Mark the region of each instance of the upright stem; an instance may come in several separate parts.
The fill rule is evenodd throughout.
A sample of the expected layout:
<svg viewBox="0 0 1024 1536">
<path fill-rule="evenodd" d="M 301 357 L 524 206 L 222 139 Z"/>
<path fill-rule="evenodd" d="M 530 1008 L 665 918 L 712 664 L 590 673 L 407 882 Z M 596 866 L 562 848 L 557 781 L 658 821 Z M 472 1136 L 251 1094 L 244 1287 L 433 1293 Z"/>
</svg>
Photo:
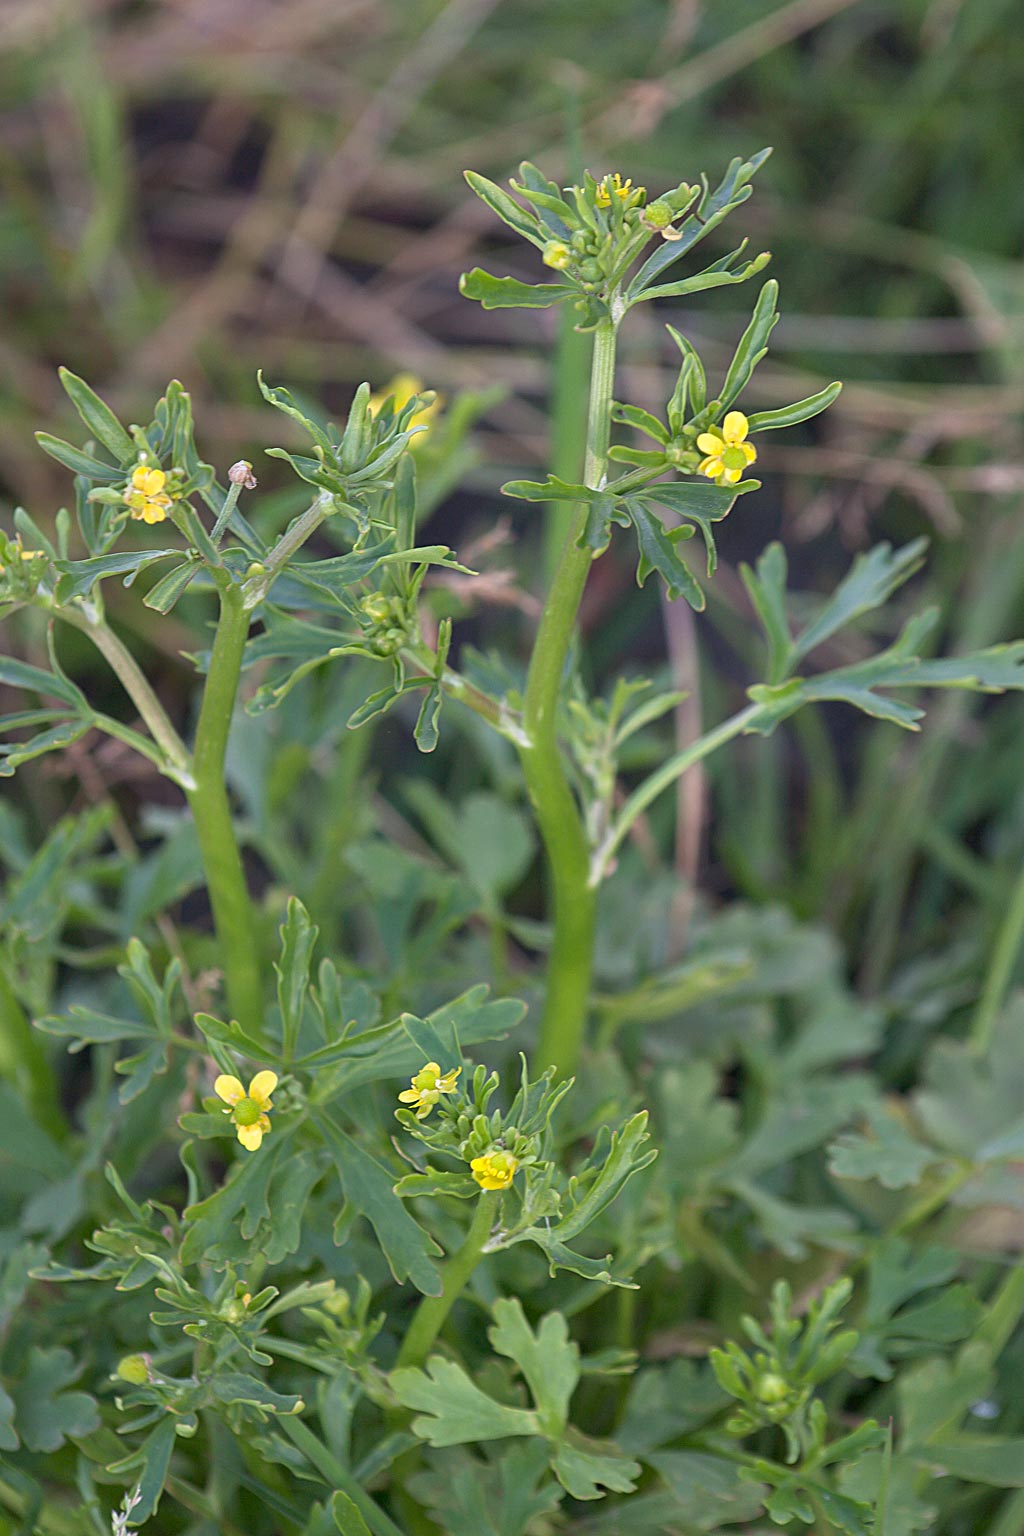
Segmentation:
<svg viewBox="0 0 1024 1536">
<path fill-rule="evenodd" d="M 589 846 L 581 813 L 567 777 L 558 742 L 558 708 L 564 670 L 592 557 L 590 550 L 578 544 L 588 515 L 585 503 L 575 508 L 567 537 L 546 600 L 530 662 L 524 701 L 523 722 L 529 742 L 519 748 L 524 776 L 548 858 L 553 908 L 554 933 L 548 968 L 546 1000 L 537 1049 L 537 1063 L 542 1069 L 554 1064 L 559 1076 L 569 1075 L 576 1066 L 584 1034 L 592 970 L 596 893 L 589 883 Z M 607 469 L 616 339 L 616 323 L 609 318 L 598 325 L 594 338 L 584 481 L 595 489 L 603 484 Z"/>
<path fill-rule="evenodd" d="M 108 626 L 99 609 L 83 607 L 68 606 L 58 611 L 57 616 L 89 636 L 115 673 L 165 757 L 168 770 L 185 787 L 191 781 L 188 751 L 131 653 Z"/>
<path fill-rule="evenodd" d="M 238 586 L 226 580 L 219 584 L 220 615 L 202 700 L 193 757 L 194 788 L 189 792 L 224 972 L 228 1004 L 232 1015 L 250 1032 L 261 1030 L 263 999 L 256 927 L 225 783 L 225 756 L 250 620 Z"/>
<path fill-rule="evenodd" d="M 453 1306 L 480 1260 L 493 1224 L 497 1196 L 483 1190 L 477 1200 L 473 1218 L 462 1245 L 442 1267 L 442 1295 L 422 1298 L 403 1341 L 396 1363 L 397 1367 L 420 1366 L 426 1358 Z"/>
<path fill-rule="evenodd" d="M 1001 1010 L 1012 981 L 1024 940 L 1024 868 L 1015 882 L 1009 905 L 1003 916 L 986 974 L 983 990 L 971 1024 L 970 1039 L 976 1053 L 983 1056 L 989 1050 Z"/>
</svg>

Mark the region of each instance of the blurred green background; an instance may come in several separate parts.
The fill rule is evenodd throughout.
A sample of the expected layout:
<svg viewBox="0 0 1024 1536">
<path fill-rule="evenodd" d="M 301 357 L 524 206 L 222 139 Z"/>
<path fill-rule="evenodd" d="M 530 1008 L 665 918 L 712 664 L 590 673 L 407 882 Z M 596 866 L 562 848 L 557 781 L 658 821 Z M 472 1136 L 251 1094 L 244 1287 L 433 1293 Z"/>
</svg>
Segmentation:
<svg viewBox="0 0 1024 1536">
<path fill-rule="evenodd" d="M 467 166 L 504 180 L 527 157 L 556 177 L 618 169 L 654 191 L 705 171 L 716 180 L 731 156 L 775 145 L 743 218 L 753 249 L 772 249 L 784 315 L 749 396 L 753 409 L 806 394 L 834 376 L 848 385 L 827 418 L 772 439 L 761 455 L 766 490 L 724 530 L 723 562 L 696 650 L 689 614 L 664 610 L 614 554 L 596 570 L 585 616 L 595 670 L 668 655 L 681 683 L 701 681 L 701 703 L 679 713 L 678 734 L 692 734 L 759 665 L 736 565 L 781 532 L 803 585 L 824 591 L 856 551 L 879 537 L 932 536 L 932 566 L 908 601 L 943 605 L 948 650 L 981 645 L 1024 632 L 1020 419 L 1024 388 L 1024 177 L 1024 36 L 1014 0 L 453 0 L 7 0 L 0 11 L 0 303 L 0 511 L 22 503 L 44 521 L 70 492 L 65 474 L 33 445 L 34 427 L 74 434 L 55 370 L 60 362 L 89 378 L 127 420 L 140 419 L 171 375 L 192 390 L 203 452 L 220 469 L 245 455 L 286 517 L 291 493 L 261 451 L 281 430 L 257 395 L 255 370 L 340 412 L 356 383 L 410 369 L 446 396 L 499 383 L 508 391 L 481 419 L 477 460 L 433 516 L 433 535 L 472 548 L 501 604 L 483 632 L 527 636 L 544 514 L 497 498 L 504 477 L 547 464 L 551 392 L 561 425 L 555 452 L 571 456 L 588 347 L 548 314 L 486 313 L 458 298 L 457 274 L 485 254 L 493 268 L 535 279 L 533 252 L 515 246 L 461 180 Z M 825 918 L 856 941 L 871 984 L 885 980 L 899 951 L 933 944 L 969 908 L 973 943 L 986 944 L 1024 846 L 1016 705 L 1005 705 L 980 732 L 985 705 L 953 698 L 923 741 L 820 713 L 770 742 L 743 743 L 713 768 L 718 821 L 706 883 Z M 754 294 L 729 289 L 658 312 L 695 338 L 713 368 L 726 360 Z M 624 335 L 623 393 L 656 407 L 671 389 L 673 345 L 650 314 Z M 162 688 L 191 688 L 177 655 L 192 639 L 183 626 L 129 603 L 123 616 L 165 663 Z M 678 861 L 697 868 L 705 786 L 691 777 L 681 791 Z M 507 518 L 516 543 L 485 540 Z"/>
</svg>

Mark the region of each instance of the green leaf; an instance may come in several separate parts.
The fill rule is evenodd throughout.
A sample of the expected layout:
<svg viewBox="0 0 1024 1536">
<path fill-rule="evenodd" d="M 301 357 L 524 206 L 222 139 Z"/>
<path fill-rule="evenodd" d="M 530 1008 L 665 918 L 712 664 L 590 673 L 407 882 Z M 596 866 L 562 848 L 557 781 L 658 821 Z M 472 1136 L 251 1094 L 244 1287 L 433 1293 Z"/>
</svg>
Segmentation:
<svg viewBox="0 0 1024 1536">
<path fill-rule="evenodd" d="M 810 419 L 827 409 L 841 393 L 842 383 L 837 381 L 830 384 L 820 391 L 789 406 L 753 413 L 748 419 L 750 433 L 786 428 Z"/>
<path fill-rule="evenodd" d="M 336 1491 L 332 1496 L 330 1502 L 330 1514 L 341 1536 L 373 1536 L 355 1504 L 344 1492 Z"/>
<path fill-rule="evenodd" d="M 850 571 L 827 601 L 817 619 L 792 641 L 792 656 L 795 661 L 806 655 L 828 638 L 862 615 L 879 607 L 921 567 L 928 541 L 922 538 L 913 541 L 894 553 L 889 543 L 882 543 L 866 554 L 858 556 Z"/>
<path fill-rule="evenodd" d="M 783 682 L 788 670 L 791 651 L 791 639 L 785 604 L 788 565 L 784 548 L 781 543 L 773 541 L 763 551 L 753 571 L 744 561 L 740 565 L 741 577 L 764 629 L 768 643 L 768 681 L 771 686 Z"/>
<path fill-rule="evenodd" d="M 642 1469 L 638 1462 L 622 1456 L 613 1444 L 586 1438 L 574 1430 L 568 1439 L 559 1444 L 550 1464 L 559 1481 L 573 1499 L 587 1501 L 602 1498 L 605 1490 L 626 1494 L 633 1492 Z"/>
<path fill-rule="evenodd" d="M 299 1040 L 312 956 L 319 930 L 311 922 L 304 906 L 295 896 L 288 901 L 286 918 L 280 929 L 281 941 L 281 960 L 274 968 L 277 979 L 277 992 L 282 1022 L 283 1057 L 286 1062 L 293 1060 Z"/>
<path fill-rule="evenodd" d="M 577 288 L 563 284 L 526 284 L 510 277 L 496 277 L 479 268 L 475 268 L 460 277 L 459 290 L 462 296 L 480 302 L 485 309 L 517 307 L 546 308 L 576 295 Z"/>
<path fill-rule="evenodd" d="M 301 1412 L 304 1406 L 302 1398 L 296 1395 L 283 1395 L 274 1391 L 263 1382 L 247 1373 L 237 1372 L 221 1372 L 213 1378 L 212 1389 L 215 1397 L 225 1404 L 241 1404 L 267 1413 L 291 1415 Z"/>
<path fill-rule="evenodd" d="M 546 244 L 547 236 L 539 234 L 537 220 L 501 188 L 487 178 L 475 172 L 467 170 L 464 174 L 466 181 L 479 198 L 506 224 L 518 234 L 539 248 Z"/>
<path fill-rule="evenodd" d="M 118 466 L 113 466 L 45 432 L 35 432 L 35 440 L 42 450 L 77 475 L 81 475 L 89 481 L 108 484 L 125 481 L 125 471 Z"/>
<path fill-rule="evenodd" d="M 11 687 L 33 691 L 63 700 L 78 712 L 87 715 L 91 713 L 85 695 L 67 678 L 9 657 L 0 657 L 0 682 Z"/>
<path fill-rule="evenodd" d="M 655 1150 L 641 1151 L 643 1144 L 649 1139 L 647 1111 L 641 1111 L 634 1115 L 613 1134 L 599 1136 L 593 1155 L 593 1164 L 600 1167 L 596 1177 L 586 1188 L 578 1177 L 570 1179 L 566 1202 L 567 1214 L 551 1226 L 550 1235 L 557 1241 L 564 1241 L 584 1231 L 615 1198 L 631 1177 L 654 1161 L 657 1155 Z"/>
<path fill-rule="evenodd" d="M 48 1015 L 35 1021 L 36 1027 L 48 1034 L 72 1039 L 74 1043 L 68 1048 L 72 1054 L 80 1051 L 90 1044 L 104 1044 L 126 1039 L 158 1039 L 158 1031 L 148 1024 L 101 1014 L 82 1005 L 73 1005 L 65 1015 Z"/>
<path fill-rule="evenodd" d="M 434 681 L 428 685 L 414 728 L 413 736 L 417 747 L 421 753 L 428 754 L 436 750 L 439 738 L 439 716 L 445 700 L 445 693 L 440 681 Z"/>
<path fill-rule="evenodd" d="M 680 227 L 681 238 L 677 241 L 665 242 L 644 262 L 632 279 L 627 290 L 627 298 L 633 300 L 647 289 L 655 277 L 677 261 L 713 229 L 735 208 L 751 195 L 750 179 L 772 152 L 765 148 L 745 162 L 739 156 L 733 159 L 715 192 L 703 196 L 698 209 L 699 217 L 691 215 Z"/>
<path fill-rule="evenodd" d="M 413 1218 L 394 1191 L 395 1175 L 343 1131 L 326 1113 L 315 1113 L 314 1122 L 334 1161 L 347 1201 L 371 1223 L 395 1279 L 401 1284 L 408 1278 L 423 1295 L 441 1295 L 441 1278 L 430 1258 L 440 1255 L 441 1249 Z"/>
<path fill-rule="evenodd" d="M 879 1105 L 870 1105 L 866 1113 L 871 1136 L 855 1132 L 846 1133 L 831 1144 L 828 1154 L 830 1170 L 838 1177 L 860 1180 L 875 1179 L 887 1189 L 909 1188 L 919 1183 L 925 1171 L 940 1155 L 932 1148 L 914 1138 L 896 1116 L 887 1112 Z"/>
<path fill-rule="evenodd" d="M 502 494 L 533 502 L 555 502 L 564 500 L 592 502 L 603 497 L 604 493 L 581 484 L 567 482 L 556 476 L 549 474 L 544 482 L 514 481 L 505 482 L 500 488 Z"/>
<path fill-rule="evenodd" d="M 60 367 L 58 371 L 61 383 L 75 408 L 91 435 L 98 439 L 122 466 L 137 459 L 136 446 L 114 413 L 86 382 L 65 367 Z"/>
<path fill-rule="evenodd" d="M 286 388 L 269 386 L 263 381 L 262 370 L 258 370 L 257 375 L 258 386 L 264 398 L 277 409 L 298 423 L 323 451 L 329 461 L 334 459 L 336 451 L 335 445 L 322 427 L 299 408 L 290 392 Z"/>
<path fill-rule="evenodd" d="M 89 1393 L 65 1390 L 82 1372 L 69 1351 L 63 1348 L 48 1349 L 33 1344 L 29 1349 L 24 1374 L 12 1387 L 16 1425 L 21 1441 L 28 1450 L 41 1453 L 56 1452 L 69 1436 L 84 1436 L 99 1428 L 100 1419 L 96 1400 Z"/>
<path fill-rule="evenodd" d="M 150 1519 L 157 1511 L 169 1468 L 175 1444 L 177 1417 L 168 1412 L 159 1422 L 140 1448 L 134 1463 L 142 1468 L 138 1483 L 138 1491 L 141 1496 L 131 1515 L 131 1525 L 137 1526 Z"/>
<path fill-rule="evenodd" d="M 628 404 L 614 403 L 611 412 L 613 420 L 631 426 L 636 430 L 663 445 L 669 442 L 670 435 L 663 424 L 648 411 Z"/>
<path fill-rule="evenodd" d="M 913 1458 L 919 1465 L 927 1467 L 934 1477 L 957 1477 L 967 1482 L 1005 1488 L 1024 1488 L 1024 1438 L 985 1437 L 978 1435 L 940 1442 L 915 1452 Z"/>
<path fill-rule="evenodd" d="M 519 1299 L 498 1299 L 493 1306 L 494 1323 L 488 1331 L 488 1338 L 497 1352 L 515 1361 L 526 1380 L 546 1434 L 559 1436 L 567 1421 L 569 1402 L 580 1377 L 579 1348 L 570 1338 L 565 1318 L 559 1313 L 548 1314 L 541 1321 L 536 1334 L 530 1329 Z"/>
<path fill-rule="evenodd" d="M 19 1439 L 14 1426 L 15 1405 L 13 1400 L 0 1385 L 0 1451 L 13 1451 L 19 1449 Z"/>
<path fill-rule="evenodd" d="M 67 603 L 89 594 L 97 582 L 104 577 L 114 575 L 126 575 L 130 578 L 124 583 L 127 587 L 138 573 L 154 563 L 170 558 L 181 558 L 181 549 L 170 548 L 159 550 L 127 550 L 77 561 L 55 561 L 55 567 L 61 574 L 56 585 L 56 596 L 59 603 Z"/>
<path fill-rule="evenodd" d="M 672 1491 L 676 1502 L 675 1518 L 688 1532 L 698 1533 L 714 1531 L 723 1526 L 754 1521 L 762 1510 L 764 1488 L 741 1477 L 740 1470 L 735 1464 L 720 1457 L 702 1452 L 669 1450 L 656 1453 L 646 1458 Z"/>
<path fill-rule="evenodd" d="M 10 777 L 19 766 L 51 751 L 62 750 L 85 735 L 93 727 L 90 720 L 71 720 L 54 726 L 50 729 L 26 740 L 0 744 L 0 777 Z"/>
<path fill-rule="evenodd" d="M 709 578 L 714 574 L 717 564 L 717 554 L 712 526 L 726 517 L 739 496 L 760 488 L 760 481 L 745 480 L 731 486 L 722 486 L 706 482 L 683 481 L 654 485 L 627 498 L 630 503 L 638 501 L 650 505 L 661 506 L 700 527 L 705 543 L 707 556 L 707 574 Z"/>
<path fill-rule="evenodd" d="M 719 397 L 723 411 L 728 410 L 746 387 L 759 361 L 766 355 L 769 337 L 779 317 L 777 313 L 778 283 L 771 278 L 764 285 L 757 299 L 751 319 L 738 344 Z"/>
<path fill-rule="evenodd" d="M 459 1365 L 434 1355 L 427 1362 L 425 1370 L 403 1368 L 392 1372 L 388 1380 L 400 1403 L 407 1408 L 419 1411 L 421 1416 L 413 1420 L 412 1429 L 433 1448 L 543 1433 L 537 1413 L 500 1404 L 479 1389 Z"/>
<path fill-rule="evenodd" d="M 193 580 L 201 569 L 201 563 L 195 559 L 187 559 L 173 569 L 143 596 L 143 605 L 164 615 L 170 613 Z"/>
<path fill-rule="evenodd" d="M 638 500 L 630 499 L 627 503 L 630 518 L 636 533 L 640 556 L 637 568 L 637 584 L 642 586 L 652 571 L 656 571 L 665 583 L 668 597 L 673 600 L 682 595 L 693 609 L 699 612 L 705 608 L 704 594 L 676 547 L 677 543 L 691 534 L 692 529 L 673 530 L 674 537 L 665 528 L 658 517 Z"/>
</svg>

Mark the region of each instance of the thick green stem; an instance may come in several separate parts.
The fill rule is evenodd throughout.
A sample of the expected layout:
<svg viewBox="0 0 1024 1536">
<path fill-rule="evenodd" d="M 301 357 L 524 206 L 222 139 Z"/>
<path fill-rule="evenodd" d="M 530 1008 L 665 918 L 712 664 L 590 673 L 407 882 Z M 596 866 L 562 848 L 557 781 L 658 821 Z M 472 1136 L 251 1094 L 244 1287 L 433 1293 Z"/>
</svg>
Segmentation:
<svg viewBox="0 0 1024 1536">
<path fill-rule="evenodd" d="M 200 711 L 193 757 L 194 786 L 189 793 L 210 898 L 230 1012 L 249 1032 L 261 1033 L 263 998 L 256 927 L 225 783 L 225 756 L 250 620 L 237 586 L 226 581 L 220 585 L 220 614 Z"/>
<path fill-rule="evenodd" d="M 473 1218 L 463 1243 L 442 1268 L 442 1294 L 437 1297 L 423 1297 L 403 1341 L 396 1363 L 397 1367 L 419 1367 L 426 1358 L 451 1310 L 480 1260 L 494 1221 L 497 1197 L 494 1193 L 483 1191 L 477 1200 Z"/>
<path fill-rule="evenodd" d="M 549 863 L 554 932 L 548 967 L 546 999 L 537 1048 L 537 1064 L 543 1069 L 553 1064 L 559 1076 L 569 1076 L 576 1067 L 585 1031 L 594 947 L 596 894 L 589 881 L 590 850 L 581 813 L 567 777 L 558 742 L 558 711 L 563 675 L 592 558 L 591 551 L 579 543 L 587 517 L 586 503 L 576 508 L 544 608 L 531 657 L 524 700 L 523 723 L 530 743 L 519 748 L 524 775 Z M 609 318 L 597 327 L 594 342 L 584 482 L 595 489 L 603 485 L 607 469 L 616 339 L 616 324 Z"/>
</svg>

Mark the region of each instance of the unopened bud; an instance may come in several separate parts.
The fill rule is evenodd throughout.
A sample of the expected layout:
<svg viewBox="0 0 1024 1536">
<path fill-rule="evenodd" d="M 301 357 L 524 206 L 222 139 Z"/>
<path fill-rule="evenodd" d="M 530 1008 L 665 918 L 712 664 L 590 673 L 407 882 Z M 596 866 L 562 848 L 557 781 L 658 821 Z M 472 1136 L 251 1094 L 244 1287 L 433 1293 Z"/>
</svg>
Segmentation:
<svg viewBox="0 0 1024 1536">
<path fill-rule="evenodd" d="M 115 1374 L 122 1380 L 129 1383 L 139 1385 L 145 1384 L 149 1381 L 150 1375 L 148 1359 L 144 1354 L 134 1354 L 123 1357 L 118 1363 Z"/>
<path fill-rule="evenodd" d="M 767 1405 L 777 1404 L 785 1399 L 790 1391 L 785 1379 L 774 1373 L 766 1373 L 760 1377 L 756 1389 L 758 1400 Z"/>
<path fill-rule="evenodd" d="M 257 484 L 256 478 L 252 472 L 252 465 L 248 461 L 240 460 L 233 464 L 228 471 L 228 479 L 233 484 L 239 485 L 248 490 L 256 488 Z"/>
<path fill-rule="evenodd" d="M 565 270 L 570 264 L 572 257 L 572 253 L 569 246 L 562 240 L 550 240 L 545 246 L 542 253 L 542 259 L 545 265 L 559 271 Z"/>
</svg>

